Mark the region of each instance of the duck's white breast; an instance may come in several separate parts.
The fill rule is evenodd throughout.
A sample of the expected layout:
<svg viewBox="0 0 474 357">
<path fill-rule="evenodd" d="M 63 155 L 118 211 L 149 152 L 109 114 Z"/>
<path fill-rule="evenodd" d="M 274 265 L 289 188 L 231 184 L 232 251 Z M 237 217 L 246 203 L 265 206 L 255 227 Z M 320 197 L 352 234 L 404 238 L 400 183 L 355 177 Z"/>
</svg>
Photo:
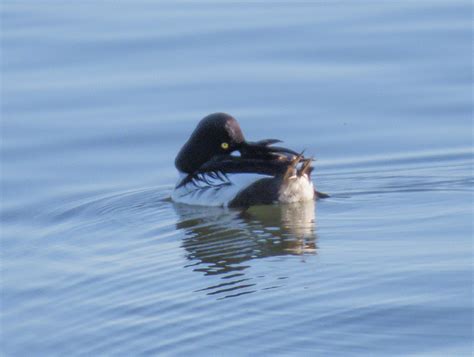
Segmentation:
<svg viewBox="0 0 474 357">
<path fill-rule="evenodd" d="M 221 206 L 226 207 L 237 195 L 241 191 L 258 180 L 269 176 L 251 174 L 231 174 L 228 181 L 207 177 L 210 183 L 208 184 L 201 182 L 189 183 L 174 190 L 171 197 L 174 202 L 192 205 L 207 206 Z"/>
</svg>

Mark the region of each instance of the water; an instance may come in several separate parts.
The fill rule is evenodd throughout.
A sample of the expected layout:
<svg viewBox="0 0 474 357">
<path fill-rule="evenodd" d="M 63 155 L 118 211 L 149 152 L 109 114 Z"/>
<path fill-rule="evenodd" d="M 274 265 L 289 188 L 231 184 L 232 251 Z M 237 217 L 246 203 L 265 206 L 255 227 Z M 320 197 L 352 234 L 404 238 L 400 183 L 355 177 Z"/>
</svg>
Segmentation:
<svg viewBox="0 0 474 357">
<path fill-rule="evenodd" d="M 60 2 L 4 1 L 2 8 L 2 264 L 1 348 L 3 356 L 58 355 L 260 355 L 412 355 L 469 356 L 472 352 L 473 285 L 472 214 L 472 63 L 471 3 L 466 1 L 328 2 L 218 3 L 84 2 L 66 5 Z M 200 118 L 214 111 L 226 111 L 237 117 L 249 139 L 282 138 L 287 146 L 317 156 L 315 182 L 319 189 L 333 196 L 314 205 L 256 207 L 246 212 L 176 206 L 167 199 L 177 178 L 173 158 Z"/>
</svg>

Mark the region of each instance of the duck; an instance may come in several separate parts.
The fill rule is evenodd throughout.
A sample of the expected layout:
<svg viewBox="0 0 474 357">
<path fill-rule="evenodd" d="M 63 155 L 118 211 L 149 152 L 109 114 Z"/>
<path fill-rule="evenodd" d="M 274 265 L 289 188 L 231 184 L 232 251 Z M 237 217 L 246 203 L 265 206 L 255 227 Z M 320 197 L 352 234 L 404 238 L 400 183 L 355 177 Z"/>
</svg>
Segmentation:
<svg viewBox="0 0 474 357">
<path fill-rule="evenodd" d="M 267 139 L 256 141 L 247 141 L 238 122 L 233 116 L 226 113 L 213 113 L 203 118 L 196 127 L 177 155 L 175 161 L 175 166 L 180 175 L 171 196 L 172 201 L 182 204 L 234 208 L 247 208 L 251 206 L 303 202 L 329 197 L 327 194 L 317 191 L 310 175 L 314 168 L 312 164 L 314 160 L 288 148 L 277 146 L 282 141 L 275 139 Z"/>
</svg>

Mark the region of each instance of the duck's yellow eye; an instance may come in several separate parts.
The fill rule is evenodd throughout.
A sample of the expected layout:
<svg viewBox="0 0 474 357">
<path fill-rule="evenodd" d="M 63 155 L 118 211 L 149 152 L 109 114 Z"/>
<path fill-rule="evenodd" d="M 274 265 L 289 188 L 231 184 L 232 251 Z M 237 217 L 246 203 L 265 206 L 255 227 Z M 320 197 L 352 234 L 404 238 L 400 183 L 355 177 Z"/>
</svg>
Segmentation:
<svg viewBox="0 0 474 357">
<path fill-rule="evenodd" d="M 223 142 L 221 145 L 221 148 L 225 150 L 227 150 L 229 148 L 229 144 L 227 142 Z"/>
</svg>

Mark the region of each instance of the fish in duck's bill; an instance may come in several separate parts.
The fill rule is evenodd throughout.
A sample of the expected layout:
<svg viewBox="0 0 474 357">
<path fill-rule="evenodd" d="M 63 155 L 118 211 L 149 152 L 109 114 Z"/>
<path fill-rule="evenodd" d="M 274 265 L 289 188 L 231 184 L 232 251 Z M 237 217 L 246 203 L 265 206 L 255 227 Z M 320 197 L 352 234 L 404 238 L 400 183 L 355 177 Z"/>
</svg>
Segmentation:
<svg viewBox="0 0 474 357">
<path fill-rule="evenodd" d="M 179 203 L 207 206 L 242 207 L 280 202 L 289 203 L 312 200 L 329 196 L 315 190 L 311 177 L 313 159 L 307 158 L 302 154 L 281 146 L 275 146 L 281 140 L 269 139 L 254 142 L 246 141 L 237 120 L 226 113 L 213 113 L 202 119 L 176 157 L 175 164 L 181 176 L 172 194 L 172 200 Z"/>
</svg>

